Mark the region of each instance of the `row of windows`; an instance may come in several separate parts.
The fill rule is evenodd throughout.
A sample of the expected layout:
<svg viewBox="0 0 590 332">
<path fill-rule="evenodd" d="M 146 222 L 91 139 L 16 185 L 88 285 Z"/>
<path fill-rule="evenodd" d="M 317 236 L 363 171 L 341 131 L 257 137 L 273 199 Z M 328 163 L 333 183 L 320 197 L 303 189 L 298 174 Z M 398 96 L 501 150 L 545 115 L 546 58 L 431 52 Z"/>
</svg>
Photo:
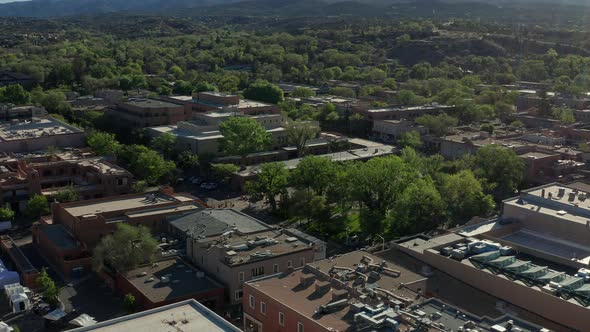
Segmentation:
<svg viewBox="0 0 590 332">
<path fill-rule="evenodd" d="M 254 277 L 264 276 L 265 274 L 264 266 L 260 266 L 260 267 L 253 268 L 251 271 L 251 276 Z M 245 280 L 245 273 L 243 272 L 239 272 L 239 282 L 244 282 Z M 280 269 L 278 264 L 274 264 L 273 267 L 273 274 L 279 273 Z M 303 257 L 301 258 L 300 259 L 300 265 L 301 267 L 305 265 L 305 258 Z M 293 267 L 292 266 L 292 261 L 290 260 L 288 261 L 287 262 L 287 268 Z"/>
<path fill-rule="evenodd" d="M 278 315 L 278 321 L 279 325 L 284 327 L 285 325 L 285 316 L 283 312 L 279 312 Z M 267 311 L 267 306 L 265 302 L 261 301 L 260 302 L 260 310 L 261 314 L 266 315 Z M 256 308 L 255 303 L 255 298 L 252 294 L 249 297 L 249 304 L 250 308 L 254 309 Z M 304 332 L 304 325 L 302 322 L 298 322 L 297 325 L 297 332 Z"/>
</svg>

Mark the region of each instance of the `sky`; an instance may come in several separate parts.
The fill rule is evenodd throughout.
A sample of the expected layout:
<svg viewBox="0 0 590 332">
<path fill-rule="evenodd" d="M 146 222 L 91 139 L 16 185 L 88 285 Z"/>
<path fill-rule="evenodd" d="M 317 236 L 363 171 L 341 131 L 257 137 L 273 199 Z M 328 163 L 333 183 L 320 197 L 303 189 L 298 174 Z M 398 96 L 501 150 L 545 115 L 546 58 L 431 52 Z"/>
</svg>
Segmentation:
<svg viewBox="0 0 590 332">
<path fill-rule="evenodd" d="M 26 0 L 0 0 L 0 3 L 6 3 L 20 1 L 28 1 Z"/>
</svg>

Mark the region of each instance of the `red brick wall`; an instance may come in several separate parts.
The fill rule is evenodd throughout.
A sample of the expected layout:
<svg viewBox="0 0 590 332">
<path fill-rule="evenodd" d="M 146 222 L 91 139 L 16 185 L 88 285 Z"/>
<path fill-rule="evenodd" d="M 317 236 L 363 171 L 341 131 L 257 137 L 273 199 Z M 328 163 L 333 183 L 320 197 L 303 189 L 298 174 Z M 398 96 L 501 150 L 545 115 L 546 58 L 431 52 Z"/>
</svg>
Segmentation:
<svg viewBox="0 0 590 332">
<path fill-rule="evenodd" d="M 33 227 L 33 235 L 35 247 L 42 255 L 46 259 L 50 261 L 54 267 L 59 269 L 59 271 L 63 276 L 67 280 L 71 279 L 72 269 L 79 267 L 84 268 L 85 272 L 91 271 L 92 265 L 92 259 L 89 253 L 85 253 L 81 248 L 70 250 L 62 250 L 56 246 L 50 239 L 46 237 L 44 233 L 40 231 L 38 227 Z"/>
<path fill-rule="evenodd" d="M 297 322 L 303 323 L 305 332 L 328 332 L 328 330 L 311 319 L 302 315 L 279 302 L 267 296 L 248 284 L 245 284 L 243 291 L 243 300 L 242 304 L 244 313 L 252 317 L 263 324 L 263 332 L 270 331 L 278 331 L 293 332 L 297 331 Z M 278 321 L 279 312 L 283 312 L 285 316 L 285 322 L 284 326 L 279 325 L 279 319 Z M 254 309 L 249 306 L 249 295 L 254 295 L 255 301 Z M 266 302 L 266 314 L 262 314 L 260 310 L 260 302 Z"/>
</svg>

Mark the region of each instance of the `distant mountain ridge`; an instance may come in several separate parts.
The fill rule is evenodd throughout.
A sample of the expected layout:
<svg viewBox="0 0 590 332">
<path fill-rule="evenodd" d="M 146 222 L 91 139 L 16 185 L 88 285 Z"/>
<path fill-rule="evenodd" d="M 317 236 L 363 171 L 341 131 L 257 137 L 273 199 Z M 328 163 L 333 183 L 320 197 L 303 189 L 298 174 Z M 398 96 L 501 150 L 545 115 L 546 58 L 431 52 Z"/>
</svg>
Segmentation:
<svg viewBox="0 0 590 332">
<path fill-rule="evenodd" d="M 274 15 L 287 16 L 326 16 L 334 15 L 379 16 L 394 13 L 400 9 L 402 13 L 406 12 L 410 15 L 418 15 L 442 9 L 454 13 L 462 14 L 465 8 L 485 15 L 486 10 L 508 5 L 537 3 L 554 4 L 556 0 L 499 0 L 495 1 L 479 0 L 34 0 L 29 1 L 0 4 L 0 16 L 51 17 L 56 17 L 113 13 L 145 14 L 162 15 L 216 15 L 239 16 Z M 586 0 L 557 0 L 557 5 L 582 4 Z"/>
</svg>

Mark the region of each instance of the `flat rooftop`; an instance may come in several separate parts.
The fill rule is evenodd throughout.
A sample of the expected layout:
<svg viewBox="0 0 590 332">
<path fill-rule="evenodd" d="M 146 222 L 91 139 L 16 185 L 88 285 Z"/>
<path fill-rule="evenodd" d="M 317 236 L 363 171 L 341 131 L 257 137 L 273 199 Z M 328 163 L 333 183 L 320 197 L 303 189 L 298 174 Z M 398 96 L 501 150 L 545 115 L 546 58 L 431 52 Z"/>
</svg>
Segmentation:
<svg viewBox="0 0 590 332">
<path fill-rule="evenodd" d="M 139 291 L 147 297 L 151 302 L 156 303 L 167 301 L 172 301 L 178 298 L 194 295 L 208 291 L 224 287 L 203 274 L 197 274 L 199 271 L 181 259 L 176 257 L 166 260 L 160 261 L 150 266 L 143 266 L 127 272 L 125 275 L 126 279 Z M 161 278 L 166 278 L 166 281 L 162 281 Z"/>
<path fill-rule="evenodd" d="M 241 330 L 231 324 L 201 304 L 194 300 L 188 300 L 169 305 L 133 314 L 96 324 L 92 326 L 79 328 L 71 331 L 80 332 L 88 331 L 105 332 L 136 331 L 165 332 L 185 332 L 196 331 L 219 332 L 240 332 Z"/>
<path fill-rule="evenodd" d="M 399 265 L 383 259 L 363 251 L 355 251 L 348 253 L 308 264 L 308 265 L 321 271 L 326 273 L 330 271 L 335 267 L 344 267 L 352 269 L 357 269 L 359 265 L 368 265 L 364 258 L 368 257 L 372 260 L 372 264 L 380 264 L 385 262 L 388 269 L 399 271 L 399 275 L 386 271 L 381 271 L 379 279 L 369 284 L 373 284 L 373 287 L 377 287 L 389 290 L 393 293 L 402 297 L 412 298 L 416 295 L 413 291 L 399 286 L 403 285 L 408 285 L 425 280 L 426 278 L 414 272 Z M 350 280 L 346 281 L 351 287 L 355 287 L 355 279 L 343 278 Z M 341 272 L 336 272 L 338 278 L 342 278 L 346 273 Z"/>
<path fill-rule="evenodd" d="M 353 317 L 358 312 L 353 304 L 364 306 L 359 300 L 360 295 L 376 289 L 384 289 L 398 296 L 414 298 L 416 294 L 400 285 L 424 280 L 425 278 L 391 263 L 386 263 L 383 270 L 379 267 L 384 261 L 373 255 L 363 251 L 356 251 L 336 257 L 307 264 L 304 268 L 248 282 L 252 287 L 304 316 L 313 318 L 313 321 L 327 329 L 332 329 L 336 331 L 357 331 Z M 326 312 L 321 310 L 322 306 L 332 303 L 342 298 L 349 298 L 348 302 L 340 307 Z M 330 282 L 331 278 L 344 283 L 356 289 L 360 293 L 352 293 L 344 288 L 336 288 L 336 283 Z M 362 283 L 358 283 L 358 278 L 355 271 L 364 271 L 364 269 L 371 269 L 364 272 L 368 275 L 374 275 Z M 375 326 L 371 331 L 388 331 L 387 327 L 382 330 Z M 392 270 L 399 270 L 400 274 L 389 272 Z M 377 306 L 379 301 L 373 301 L 372 305 Z M 377 264 L 370 268 L 367 264 Z M 391 313 L 396 317 L 396 313 Z M 403 321 L 399 321 L 404 326 Z"/>
<path fill-rule="evenodd" d="M 171 221 L 170 225 L 185 233 L 190 233 L 196 237 L 201 236 L 205 237 L 218 236 L 229 231 L 234 230 L 242 234 L 247 234 L 261 232 L 273 229 L 274 228 L 255 218 L 233 209 L 208 209 L 197 212 L 186 215 Z"/>
<path fill-rule="evenodd" d="M 373 113 L 399 112 L 401 111 L 403 112 L 408 111 L 424 111 L 435 110 L 448 109 L 453 108 L 453 106 L 443 105 L 423 105 L 419 106 L 399 107 L 384 108 L 376 109 L 370 109 L 366 112 Z"/>
<path fill-rule="evenodd" d="M 5 141 L 10 141 L 32 139 L 50 136 L 63 135 L 75 133 L 82 133 L 82 130 L 67 124 L 51 117 L 45 117 L 43 118 L 34 118 L 31 120 L 27 120 L 16 122 L 0 122 L 0 142 Z"/>
<path fill-rule="evenodd" d="M 557 183 L 550 184 L 522 191 L 519 197 L 512 198 L 504 201 L 504 205 L 523 208 L 524 209 L 534 209 L 537 213 L 552 216 L 560 219 L 578 223 L 586 224 L 590 218 L 590 193 L 577 189 L 576 187 Z"/>
<path fill-rule="evenodd" d="M 412 306 L 413 314 L 439 324 L 443 324 L 445 328 L 454 331 L 466 330 L 486 332 L 497 332 L 510 331 L 509 325 L 513 331 L 517 328 L 522 332 L 538 332 L 542 330 L 542 327 L 509 315 L 505 315 L 494 319 L 487 317 L 480 317 L 451 306 L 443 302 L 436 299 L 430 299 L 419 305 Z"/>
<path fill-rule="evenodd" d="M 147 195 L 132 195 L 113 197 L 90 201 L 85 201 L 67 204 L 65 210 L 72 215 L 78 217 L 85 215 L 107 213 L 119 211 L 123 211 L 140 208 L 146 208 L 146 209 L 158 207 L 171 203 L 176 202 L 175 198 L 159 193 L 155 193 L 155 200 L 148 199 Z"/>
<path fill-rule="evenodd" d="M 389 145 L 379 145 L 370 147 L 350 150 L 328 154 L 318 156 L 329 159 L 335 162 L 340 162 L 358 160 L 367 160 L 376 157 L 381 157 L 390 155 L 396 152 L 396 148 Z M 261 165 L 253 165 L 245 167 L 245 170 L 238 172 L 239 175 L 244 176 L 250 176 L 258 173 L 261 169 Z M 297 158 L 284 161 L 278 161 L 284 164 L 287 169 L 291 170 L 296 168 L 303 158 Z"/>
<path fill-rule="evenodd" d="M 527 248 L 529 248 L 567 259 L 567 260 L 576 261 L 585 264 L 590 264 L 590 248 L 567 241 L 557 239 L 527 230 L 521 230 L 499 238 L 500 239 Z"/>
<path fill-rule="evenodd" d="M 69 233 L 67 231 L 63 225 L 59 224 L 52 225 L 42 225 L 39 230 L 46 235 L 51 241 L 54 244 L 63 250 L 69 250 L 79 248 L 78 244 L 73 236 Z"/>
<path fill-rule="evenodd" d="M 231 266 L 249 263 L 253 261 L 260 260 L 307 250 L 311 248 L 308 241 L 293 236 L 280 231 L 267 231 L 248 235 L 232 234 L 226 237 L 225 236 L 213 237 L 197 240 L 197 243 L 203 248 L 209 248 L 211 244 L 220 250 L 225 251 L 225 258 L 224 263 Z M 300 262 L 293 262 L 294 266 Z"/>
<path fill-rule="evenodd" d="M 160 100 L 155 99 L 133 98 L 128 99 L 130 100 L 120 103 L 124 105 L 129 105 L 142 108 L 177 108 L 183 106 L 176 104 Z"/>
</svg>

